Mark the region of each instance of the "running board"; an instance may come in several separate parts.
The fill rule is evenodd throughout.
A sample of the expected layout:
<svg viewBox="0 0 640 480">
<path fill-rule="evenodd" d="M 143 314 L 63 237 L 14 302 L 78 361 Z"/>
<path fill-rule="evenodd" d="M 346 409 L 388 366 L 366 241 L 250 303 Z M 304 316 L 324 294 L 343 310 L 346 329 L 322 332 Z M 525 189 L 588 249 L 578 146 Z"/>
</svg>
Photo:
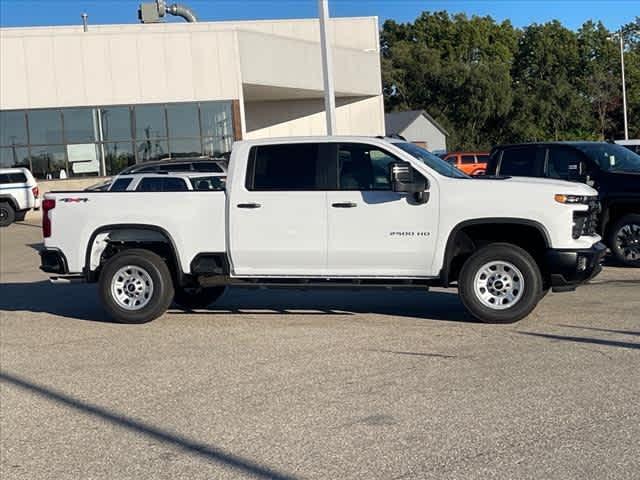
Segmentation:
<svg viewBox="0 0 640 480">
<path fill-rule="evenodd" d="M 393 288 L 397 289 L 402 288 L 419 288 L 423 289 L 432 286 L 438 286 L 440 283 L 439 279 L 387 279 L 379 278 L 375 279 L 345 278 L 249 278 L 245 279 L 241 278 L 233 278 L 226 276 L 211 276 L 207 277 L 199 277 L 198 280 L 201 285 L 205 287 L 216 286 L 238 286 L 260 288 Z"/>
</svg>

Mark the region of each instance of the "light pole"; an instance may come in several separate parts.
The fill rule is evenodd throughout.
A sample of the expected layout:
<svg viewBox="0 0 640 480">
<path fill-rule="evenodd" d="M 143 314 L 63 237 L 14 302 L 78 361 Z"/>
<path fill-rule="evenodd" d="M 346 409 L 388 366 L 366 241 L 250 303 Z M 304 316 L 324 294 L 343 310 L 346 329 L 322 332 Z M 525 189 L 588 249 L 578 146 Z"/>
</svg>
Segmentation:
<svg viewBox="0 0 640 480">
<path fill-rule="evenodd" d="M 336 127 L 335 97 L 333 71 L 332 52 L 328 34 L 329 22 L 329 15 L 328 0 L 318 0 L 318 6 L 320 25 L 321 49 L 323 68 L 324 92 L 327 131 L 327 135 L 334 135 Z"/>
<path fill-rule="evenodd" d="M 627 106 L 626 93 L 625 76 L 624 53 L 624 46 L 623 33 L 622 28 L 619 33 L 620 50 L 621 60 L 621 70 L 622 86 L 623 106 L 624 126 L 624 130 L 625 140 L 629 140 L 628 129 Z"/>
</svg>

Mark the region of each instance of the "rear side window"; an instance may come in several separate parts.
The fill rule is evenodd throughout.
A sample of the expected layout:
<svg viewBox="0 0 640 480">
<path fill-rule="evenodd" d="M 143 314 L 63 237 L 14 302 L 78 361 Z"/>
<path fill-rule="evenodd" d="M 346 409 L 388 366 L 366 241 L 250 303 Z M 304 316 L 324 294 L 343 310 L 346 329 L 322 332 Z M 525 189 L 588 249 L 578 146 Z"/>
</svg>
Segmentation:
<svg viewBox="0 0 640 480">
<path fill-rule="evenodd" d="M 475 162 L 475 156 L 473 155 L 462 155 L 461 159 L 461 163 L 464 164 L 474 164 Z"/>
<path fill-rule="evenodd" d="M 222 168 L 218 164 L 214 162 L 198 162 L 193 164 L 193 170 L 198 172 L 221 173 L 223 172 Z"/>
<path fill-rule="evenodd" d="M 498 173 L 501 175 L 514 176 L 526 176 L 537 177 L 542 176 L 542 165 L 544 161 L 544 149 L 535 147 L 525 147 L 521 148 L 510 148 L 503 151 L 502 157 L 500 163 L 500 168 Z"/>
<path fill-rule="evenodd" d="M 182 178 L 154 178 L 145 178 L 141 180 L 137 187 L 136 191 L 157 192 L 184 191 L 188 190 L 185 182 Z"/>
<path fill-rule="evenodd" d="M 117 179 L 113 184 L 109 190 L 110 191 L 126 191 L 132 180 L 133 179 L 127 178 L 120 178 L 122 179 Z"/>
<path fill-rule="evenodd" d="M 257 191 L 309 191 L 322 189 L 320 178 L 318 152 L 318 145 L 311 143 L 301 143 L 299 144 L 271 145 L 253 147 L 251 150 L 246 186 L 248 190 Z"/>
<path fill-rule="evenodd" d="M 10 173 L 6 173 L 0 174 L 0 183 L 5 184 L 27 183 L 27 179 L 25 174 L 21 172 L 12 172 Z"/>
<path fill-rule="evenodd" d="M 203 191 L 217 191 L 224 190 L 225 186 L 225 181 L 224 177 L 209 176 L 211 177 L 199 177 L 190 179 L 194 190 Z"/>
</svg>

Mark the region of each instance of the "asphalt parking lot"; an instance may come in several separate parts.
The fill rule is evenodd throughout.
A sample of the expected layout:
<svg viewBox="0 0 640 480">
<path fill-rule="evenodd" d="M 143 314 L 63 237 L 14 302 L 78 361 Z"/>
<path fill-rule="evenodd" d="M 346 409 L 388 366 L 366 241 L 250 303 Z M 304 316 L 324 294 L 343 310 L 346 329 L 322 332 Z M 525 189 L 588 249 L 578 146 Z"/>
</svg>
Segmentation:
<svg viewBox="0 0 640 480">
<path fill-rule="evenodd" d="M 229 290 L 217 306 L 195 312 L 176 310 L 149 324 L 139 326 L 111 324 L 99 306 L 95 285 L 52 286 L 38 269 L 41 229 L 32 221 L 0 230 L 1 473 L 3 479 L 126 479 L 311 478 L 334 479 L 638 478 L 640 461 L 640 270 L 609 267 L 592 283 L 573 293 L 548 295 L 531 316 L 515 325 L 498 326 L 475 323 L 465 312 L 453 290 L 415 291 L 295 291 Z"/>
</svg>

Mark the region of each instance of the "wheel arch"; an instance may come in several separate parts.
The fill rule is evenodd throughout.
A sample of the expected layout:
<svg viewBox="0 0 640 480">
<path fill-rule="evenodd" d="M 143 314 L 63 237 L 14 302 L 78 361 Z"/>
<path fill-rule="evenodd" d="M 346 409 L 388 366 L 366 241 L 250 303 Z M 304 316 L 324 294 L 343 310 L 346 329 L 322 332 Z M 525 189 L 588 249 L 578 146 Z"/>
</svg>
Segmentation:
<svg viewBox="0 0 640 480">
<path fill-rule="evenodd" d="M 443 286 L 448 287 L 456 278 L 461 265 L 454 265 L 454 260 L 461 256 L 472 253 L 479 247 L 478 242 L 489 240 L 489 238 L 473 238 L 473 230 L 479 228 L 488 229 L 492 227 L 496 228 L 496 233 L 510 227 L 513 232 L 524 229 L 537 232 L 538 240 L 545 249 L 551 247 L 551 238 L 546 228 L 540 223 L 530 219 L 494 217 L 496 218 L 487 218 L 467 220 L 459 223 L 451 230 L 446 243 L 443 264 L 440 273 L 440 278 Z M 491 238 L 491 241 L 500 240 Z"/>
<path fill-rule="evenodd" d="M 135 246 L 125 247 L 128 248 L 144 248 L 145 243 L 149 245 L 153 242 L 162 242 L 167 244 L 170 253 L 169 258 L 169 266 L 175 281 L 179 284 L 184 284 L 184 274 L 182 270 L 180 258 L 178 249 L 174 240 L 170 233 L 163 228 L 156 225 L 142 224 L 112 224 L 108 225 L 104 225 L 94 230 L 89 239 L 85 250 L 84 272 L 88 281 L 96 281 L 99 275 L 99 267 L 92 270 L 92 257 L 95 249 L 98 248 L 95 243 L 99 235 L 117 233 L 117 237 L 113 240 L 124 244 L 135 243 Z M 142 232 L 146 234 L 151 234 L 147 238 L 140 240 L 139 234 Z M 147 249 L 154 252 L 154 249 L 149 248 Z M 104 250 L 102 247 L 101 255 Z"/>
</svg>

